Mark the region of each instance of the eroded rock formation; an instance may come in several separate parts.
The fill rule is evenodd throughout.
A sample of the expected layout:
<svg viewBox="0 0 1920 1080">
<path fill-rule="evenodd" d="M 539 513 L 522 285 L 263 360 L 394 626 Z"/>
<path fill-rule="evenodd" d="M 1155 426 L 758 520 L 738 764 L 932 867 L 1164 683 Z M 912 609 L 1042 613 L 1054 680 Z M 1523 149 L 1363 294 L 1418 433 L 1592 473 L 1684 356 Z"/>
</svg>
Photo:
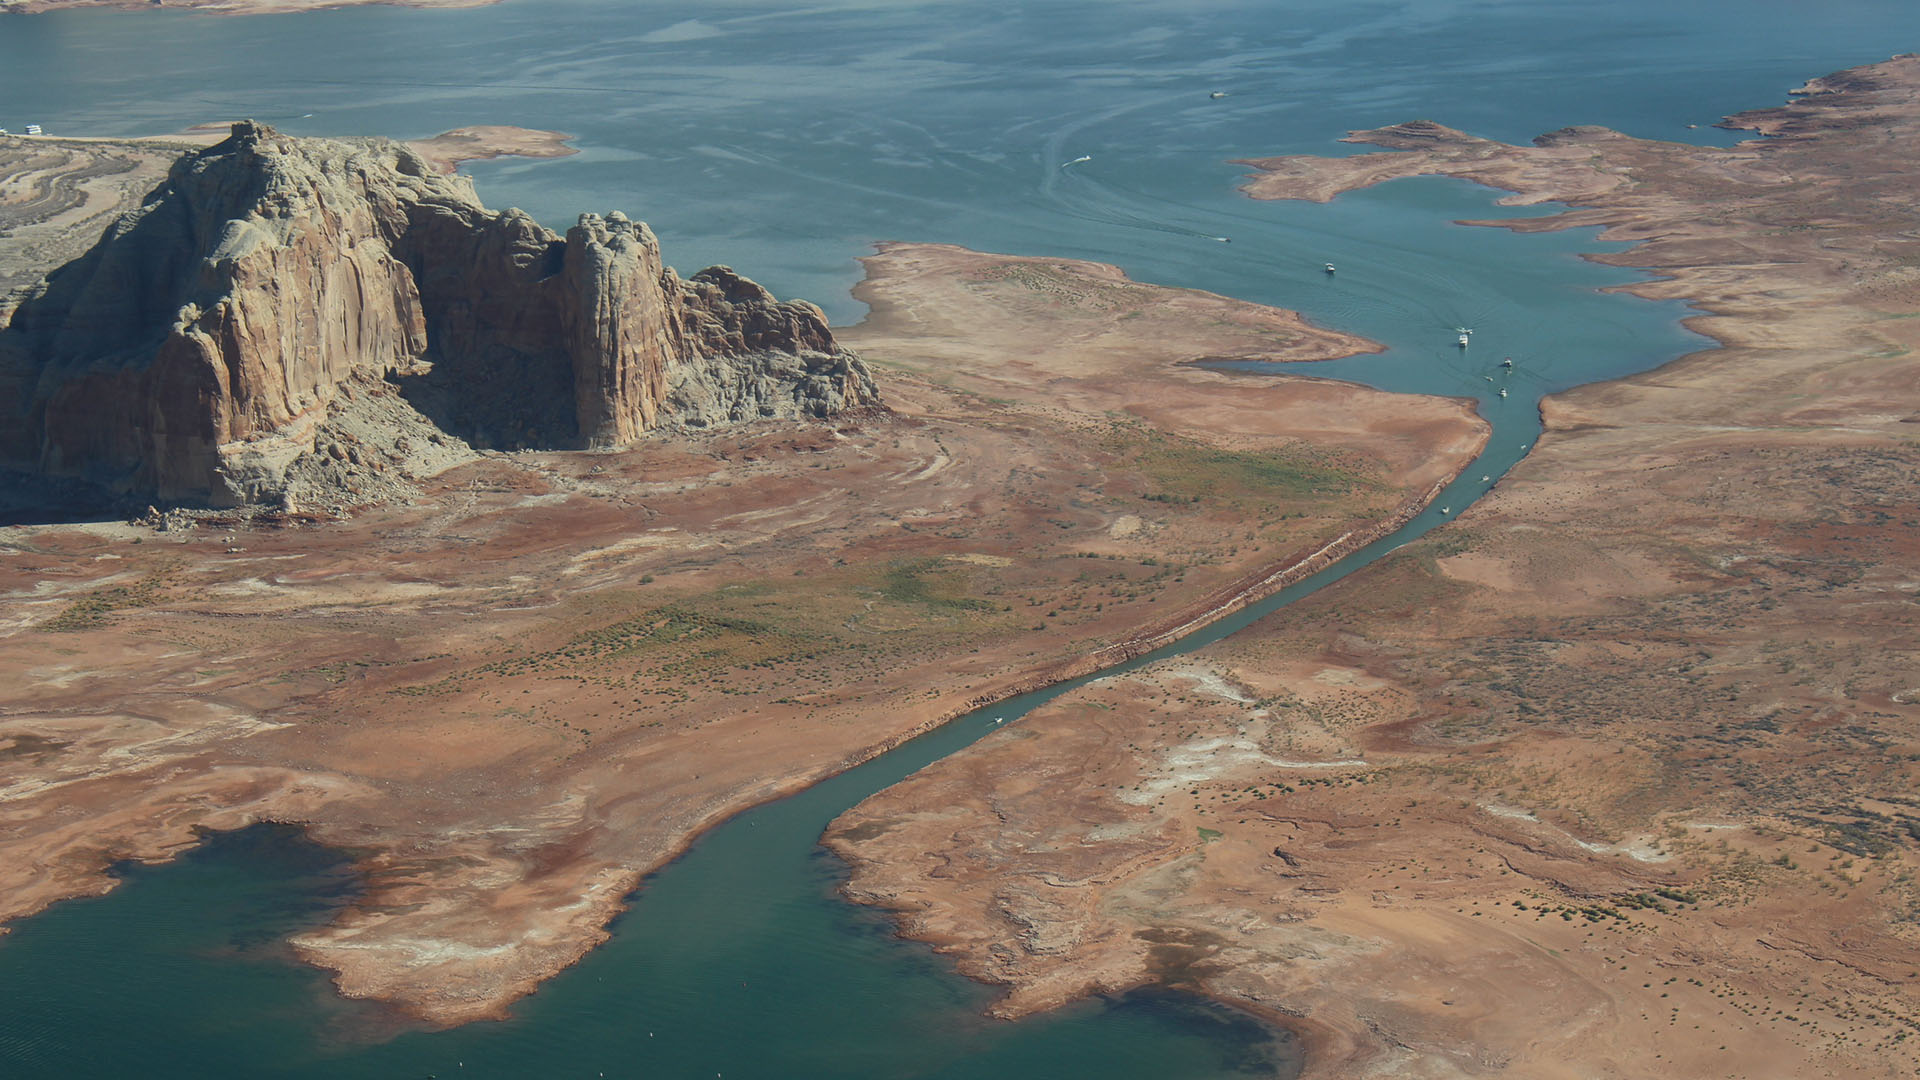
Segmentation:
<svg viewBox="0 0 1920 1080">
<path fill-rule="evenodd" d="M 239 502 L 277 495 L 348 379 L 389 376 L 419 410 L 453 433 L 495 446 L 617 446 L 664 422 L 699 426 L 766 417 L 822 416 L 876 400 L 871 380 L 857 357 L 836 345 L 818 308 L 803 301 L 783 301 L 725 267 L 683 279 L 663 264 L 652 232 L 620 214 L 584 215 L 563 239 L 518 210 L 488 211 L 463 178 L 441 176 L 414 152 L 392 141 L 296 139 L 245 121 L 221 144 L 182 158 L 140 208 L 119 220 L 87 255 L 57 271 L 17 308 L 0 337 L 0 463 L 174 499 Z"/>
</svg>

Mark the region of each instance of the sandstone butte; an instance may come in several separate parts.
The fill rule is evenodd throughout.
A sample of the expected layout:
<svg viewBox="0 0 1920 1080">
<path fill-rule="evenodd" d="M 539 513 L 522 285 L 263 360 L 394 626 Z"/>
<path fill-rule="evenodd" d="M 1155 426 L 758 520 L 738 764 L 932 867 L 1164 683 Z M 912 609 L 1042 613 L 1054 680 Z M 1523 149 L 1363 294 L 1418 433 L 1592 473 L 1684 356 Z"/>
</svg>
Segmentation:
<svg viewBox="0 0 1920 1080">
<path fill-rule="evenodd" d="M 354 854 L 363 890 L 293 945 L 352 994 L 440 1025 L 496 1016 L 600 941 L 631 889 L 706 826 L 849 766 L 965 709 L 1141 650 L 1348 551 L 1417 510 L 1487 437 L 1469 404 L 1310 380 L 1237 377 L 1191 363 L 1203 359 L 1319 359 L 1374 348 L 1268 307 L 1130 281 L 1112 266 L 892 245 L 867 261 L 872 319 L 835 339 L 810 305 L 777 302 L 727 270 L 678 279 L 637 222 L 588 216 L 563 239 L 514 211 L 485 211 L 462 182 L 388 142 L 292 139 L 246 125 L 226 144 L 162 161 L 154 145 L 38 138 L 0 145 L 0 220 L 22 243 L 7 250 L 9 377 L 38 403 L 9 431 L 8 458 L 44 474 L 0 471 L 0 520 L 25 521 L 77 474 L 133 495 L 160 488 L 267 505 L 0 527 L 0 761 L 0 920 L 113 887 L 117 860 L 164 861 L 208 831 L 281 820 Z M 104 241 L 38 286 L 16 254 L 74 252 Z"/>
<path fill-rule="evenodd" d="M 683 281 L 663 264 L 652 232 L 621 214 L 583 215 L 563 240 L 519 211 L 486 211 L 463 178 L 443 176 L 412 149 L 390 141 L 299 140 L 241 121 L 225 141 L 182 158 L 143 205 L 122 217 L 87 255 L 53 274 L 15 307 L 0 346 L 0 464 L 175 499 L 251 502 L 284 494 L 288 467 L 314 444 L 341 387 L 360 376 L 407 378 L 423 408 L 458 433 L 510 445 L 621 446 L 660 422 L 663 409 L 681 424 L 707 424 L 749 416 L 823 416 L 875 400 L 865 369 L 833 343 L 820 310 L 803 302 L 777 303 L 764 289 L 720 266 Z"/>
<path fill-rule="evenodd" d="M 1549 397 L 1539 446 L 1450 527 L 1202 652 L 1089 686 L 865 802 L 834 824 L 829 843 L 855 864 L 850 895 L 897 911 L 902 930 L 951 954 L 967 973 L 1005 986 L 1004 1016 L 1154 981 L 1183 986 L 1273 1017 L 1306 1038 L 1309 1077 L 1897 1077 L 1920 1065 L 1920 515 L 1920 272 L 1912 225 L 1920 211 L 1920 58 L 1907 56 L 1809 81 L 1789 104 L 1727 119 L 1764 136 L 1723 150 L 1574 127 L 1513 147 L 1420 121 L 1352 135 L 1386 152 L 1254 160 L 1253 197 L 1321 199 L 1394 177 L 1443 173 L 1507 190 L 1510 202 L 1565 202 L 1564 214 L 1496 224 L 1521 230 L 1590 226 L 1636 247 L 1596 258 L 1658 271 L 1628 292 L 1694 303 L 1692 326 L 1720 344 L 1647 374 Z"/>
</svg>

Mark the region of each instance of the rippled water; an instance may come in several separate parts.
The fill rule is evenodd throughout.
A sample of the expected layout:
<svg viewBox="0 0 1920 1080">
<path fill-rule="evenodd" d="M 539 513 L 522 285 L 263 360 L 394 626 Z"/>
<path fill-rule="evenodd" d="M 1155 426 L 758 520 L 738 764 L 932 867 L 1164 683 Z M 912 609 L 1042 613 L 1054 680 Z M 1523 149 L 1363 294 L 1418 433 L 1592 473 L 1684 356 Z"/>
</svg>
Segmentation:
<svg viewBox="0 0 1920 1080">
<path fill-rule="evenodd" d="M 884 239 L 1111 260 L 1141 279 L 1282 305 L 1391 345 L 1390 352 L 1312 369 L 1385 387 L 1477 397 L 1497 430 L 1487 454 L 1440 503 L 1460 509 L 1535 438 L 1539 394 L 1656 365 L 1704 344 L 1677 325 L 1683 309 L 1596 291 L 1635 278 L 1576 258 L 1603 247 L 1585 232 L 1523 236 L 1451 223 L 1526 212 L 1492 207 L 1489 192 L 1446 179 L 1401 181 L 1322 205 L 1252 202 L 1236 194 L 1234 157 L 1360 151 L 1335 141 L 1345 130 L 1422 117 L 1509 141 L 1573 123 L 1603 123 L 1645 137 L 1724 143 L 1734 137 L 1705 127 L 1725 113 L 1773 103 L 1805 78 L 1916 46 L 1920 13 L 1908 0 L 1833 0 L 1812 23 L 1798 0 L 1588 5 L 1516 0 L 946 3 L 886 2 L 660 4 L 627 0 L 522 0 L 467 12 L 369 8 L 234 20 L 149 12 L 0 18 L 0 126 L 77 134 L 140 134 L 248 115 L 300 134 L 426 135 L 469 123 L 507 123 L 576 133 L 583 153 L 565 160 L 471 165 L 489 205 L 518 204 L 558 228 L 581 209 L 621 209 L 650 222 L 681 269 L 727 261 L 784 294 L 816 299 L 841 323 L 859 319 L 856 258 Z M 664 1076 L 1193 1078 L 1294 1072 L 1298 1050 L 1280 1033 L 1221 1008 L 1164 992 L 1091 1003 L 1009 1026 L 980 1018 L 990 993 L 832 894 L 839 868 L 815 846 L 823 824 L 849 805 L 1059 692 L 1058 688 L 962 720 L 852 773 L 734 820 L 645 884 L 608 944 L 497 1023 L 427 1034 L 333 995 L 322 975 L 289 962 L 284 936 L 323 920 L 353 887 L 338 858 L 275 828 L 218 838 L 171 866 L 134 869 L 113 895 L 63 904 L 0 937 L 0 1077 Z M 1205 644 L 1440 523 L 1431 511 L 1398 535 L 1179 646 Z M 1476 328 L 1470 351 L 1452 346 L 1457 325 Z"/>
</svg>

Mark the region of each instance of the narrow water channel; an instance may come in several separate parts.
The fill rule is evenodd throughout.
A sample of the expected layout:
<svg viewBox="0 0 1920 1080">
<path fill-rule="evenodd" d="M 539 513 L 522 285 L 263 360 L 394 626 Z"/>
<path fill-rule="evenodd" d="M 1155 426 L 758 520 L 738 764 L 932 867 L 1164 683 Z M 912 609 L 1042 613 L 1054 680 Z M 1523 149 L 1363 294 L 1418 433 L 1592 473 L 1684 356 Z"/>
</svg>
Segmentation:
<svg viewBox="0 0 1920 1080">
<path fill-rule="evenodd" d="M 296 966 L 281 944 L 287 934 L 323 920 L 352 890 L 339 857 L 304 842 L 295 831 L 264 827 L 213 840 L 175 865 L 128 870 L 131 882 L 104 898 L 69 902 L 24 923 L 0 945 L 0 1057 L 18 1077 L 192 1076 L 595 1077 L 1100 1077 L 1114 1080 L 1294 1075 L 1302 1061 L 1289 1035 L 1228 1009 L 1175 992 L 1145 992 L 1083 1004 L 1010 1025 L 982 1017 L 992 992 L 959 977 L 924 947 L 895 939 L 885 918 L 836 897 L 842 867 L 817 844 L 826 825 L 846 808 L 1080 685 L 1207 646 L 1380 558 L 1465 509 L 1520 457 L 1538 433 L 1536 393 L 1491 415 L 1496 434 L 1486 451 L 1430 507 L 1399 530 L 1277 594 L 1132 661 L 983 708 L 795 796 L 749 811 L 706 834 L 686 855 L 645 880 L 607 945 L 515 1007 L 513 1020 L 432 1033 L 395 1026 L 377 1007 L 339 1000 L 319 973 Z M 1433 347 L 1425 377 L 1445 383 L 1474 362 L 1454 348 Z M 1497 335 L 1497 319 L 1476 333 Z"/>
<path fill-rule="evenodd" d="M 1006 1077 L 1194 1078 L 1292 1075 L 1299 1067 L 1298 1051 L 1285 1033 L 1219 1006 L 1167 991 L 1087 1003 L 1009 1026 L 981 1016 L 992 993 L 959 977 L 921 946 L 895 939 L 885 918 L 837 899 L 841 865 L 817 845 L 825 826 L 846 808 L 1084 683 L 1203 647 L 1366 565 L 1445 520 L 1433 511 L 1315 576 L 1154 652 L 1102 672 L 1007 700 L 965 716 L 795 796 L 751 810 L 708 833 L 685 856 L 646 879 L 606 945 L 515 1008 L 514 1019 L 431 1034 L 394 1025 L 377 1007 L 337 1000 L 321 973 L 297 967 L 281 943 L 286 935 L 322 920 L 352 892 L 344 860 L 280 826 L 217 837 L 173 865 L 129 868 L 129 882 L 107 897 L 69 902 L 24 923 L 0 945 L 0 1054 L 10 1077 L 225 1076 L 558 1077 Z M 1441 498 L 1465 505 L 1484 485 L 1465 480 Z"/>
</svg>

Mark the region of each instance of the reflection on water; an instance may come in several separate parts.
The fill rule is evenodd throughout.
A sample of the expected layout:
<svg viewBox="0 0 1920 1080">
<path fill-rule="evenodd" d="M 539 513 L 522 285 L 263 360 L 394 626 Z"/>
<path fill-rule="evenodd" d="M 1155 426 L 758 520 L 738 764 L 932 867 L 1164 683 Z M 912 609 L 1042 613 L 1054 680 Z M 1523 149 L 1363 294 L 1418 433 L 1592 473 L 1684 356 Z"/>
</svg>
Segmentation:
<svg viewBox="0 0 1920 1080">
<path fill-rule="evenodd" d="M 1521 236 L 1451 222 L 1547 212 L 1492 207 L 1488 192 L 1439 178 L 1399 182 L 1322 205 L 1250 202 L 1234 190 L 1236 156 L 1364 151 L 1335 141 L 1344 131 L 1424 116 L 1507 141 L 1571 123 L 1604 123 L 1644 137 L 1726 141 L 1705 126 L 1724 113 L 1776 101 L 1803 78 L 1912 46 L 1920 14 L 1907 0 L 1830 4 L 1812 24 L 1791 0 L 1693 4 L 1630 0 L 1599 8 L 1481 0 L 1200 0 L 1190 3 L 1067 0 L 1015 5 L 828 0 L 801 9 L 765 0 L 729 0 L 690 8 L 629 0 L 519 0 L 470 12 L 372 8 L 240 19 L 92 12 L 0 20 L 0 125 L 78 134 L 139 134 L 248 115 L 297 133 L 419 136 L 478 122 L 563 130 L 580 137 L 577 157 L 472 165 L 489 205 L 518 204 L 558 228 L 582 210 L 620 208 L 651 222 L 675 264 L 733 263 L 782 294 L 816 299 L 841 323 L 858 319 L 856 258 L 884 239 L 1115 261 L 1138 278 L 1296 308 L 1322 323 L 1381 340 L 1391 351 L 1312 369 L 1385 387 L 1477 398 L 1497 431 L 1486 454 L 1441 502 L 1460 510 L 1535 439 L 1539 394 L 1656 365 L 1701 344 L 1676 325 L 1682 309 L 1596 291 L 1636 277 L 1578 259 L 1601 246 L 1586 232 Z M 993 729 L 974 715 L 793 798 L 741 816 L 646 882 L 609 944 L 516 1008 L 514 1020 L 425 1033 L 333 993 L 321 973 L 286 962 L 285 936 L 324 919 L 352 890 L 338 857 L 270 827 L 217 838 L 166 868 L 132 868 L 115 894 L 58 905 L 0 940 L 0 1074 L 9 1077 L 982 1077 L 1200 1078 L 1297 1072 L 1298 1048 L 1282 1033 L 1240 1014 L 1166 990 L 1086 1003 L 1009 1026 L 982 1017 L 992 994 L 833 893 L 840 869 L 815 846 L 823 825 L 851 804 Z M 1440 523 L 1432 512 L 1341 565 L 1186 640 L 1181 649 L 1207 644 Z M 1065 688 L 994 706 L 1014 717 Z M 1453 345 L 1457 325 L 1476 329 L 1470 350 Z"/>
</svg>

